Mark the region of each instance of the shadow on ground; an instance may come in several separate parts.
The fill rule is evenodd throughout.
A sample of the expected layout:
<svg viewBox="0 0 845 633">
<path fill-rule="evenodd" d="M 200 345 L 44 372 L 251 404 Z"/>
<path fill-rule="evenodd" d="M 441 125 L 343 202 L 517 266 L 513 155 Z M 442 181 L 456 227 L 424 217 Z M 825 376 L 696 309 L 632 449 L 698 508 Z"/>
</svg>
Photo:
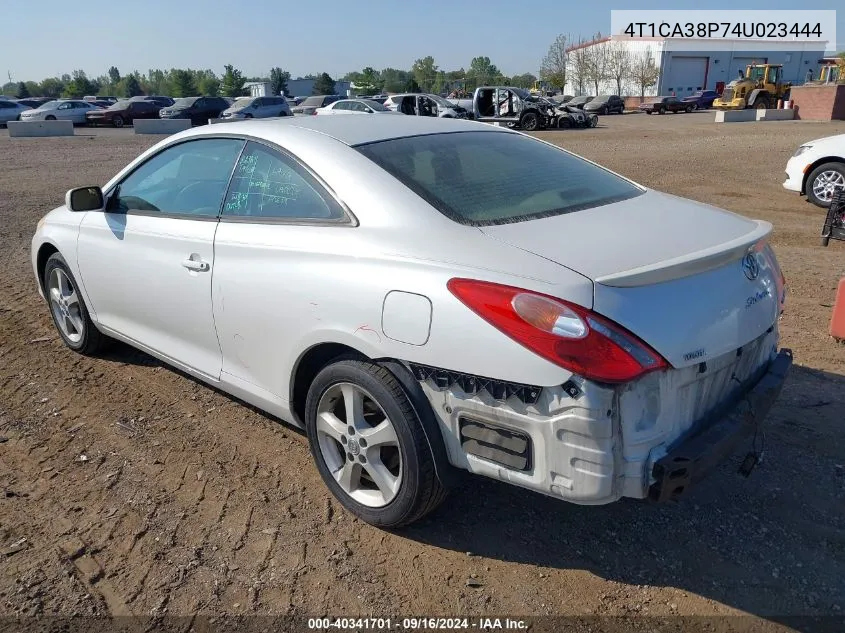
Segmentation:
<svg viewBox="0 0 845 633">
<path fill-rule="evenodd" d="M 422 521 L 398 533 L 401 537 L 437 547 L 504 561 L 549 568 L 586 570 L 602 578 L 626 584 L 674 587 L 800 630 L 820 630 L 819 620 L 805 626 L 795 616 L 829 616 L 828 625 L 845 627 L 845 524 L 845 445 L 842 426 L 845 419 L 845 380 L 843 376 L 795 365 L 768 422 L 763 462 L 748 479 L 736 473 L 743 451 L 724 464 L 679 503 L 659 506 L 633 500 L 597 507 L 574 505 L 486 479 L 466 476 L 440 509 Z M 104 360 L 147 366 L 166 366 L 144 353 L 118 343 L 102 356 Z"/>
</svg>

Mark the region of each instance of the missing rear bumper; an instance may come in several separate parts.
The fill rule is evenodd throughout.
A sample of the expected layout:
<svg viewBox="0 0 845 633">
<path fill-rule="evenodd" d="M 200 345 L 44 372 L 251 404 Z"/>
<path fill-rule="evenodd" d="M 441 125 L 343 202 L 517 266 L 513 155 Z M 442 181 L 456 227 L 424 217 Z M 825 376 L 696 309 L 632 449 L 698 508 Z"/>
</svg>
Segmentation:
<svg viewBox="0 0 845 633">
<path fill-rule="evenodd" d="M 738 445 L 762 423 L 779 395 L 793 361 L 791 350 L 782 349 L 768 367 L 766 372 L 731 411 L 718 417 L 714 422 L 706 426 L 704 430 L 689 437 L 676 446 L 654 464 L 652 475 L 655 481 L 650 487 L 648 498 L 654 502 L 663 502 L 676 499 L 686 493 L 689 487 L 702 479 L 735 451 Z"/>
</svg>

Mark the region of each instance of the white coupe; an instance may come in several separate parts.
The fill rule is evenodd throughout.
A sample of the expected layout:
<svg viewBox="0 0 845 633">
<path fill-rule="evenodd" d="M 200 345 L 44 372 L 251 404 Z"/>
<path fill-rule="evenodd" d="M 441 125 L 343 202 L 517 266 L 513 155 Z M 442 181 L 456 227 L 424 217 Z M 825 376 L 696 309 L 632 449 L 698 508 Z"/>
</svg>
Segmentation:
<svg viewBox="0 0 845 633">
<path fill-rule="evenodd" d="M 316 109 L 314 114 L 319 115 L 352 114 L 401 114 L 387 108 L 376 101 L 367 99 L 344 99 L 332 103 L 326 106 Z"/>
<path fill-rule="evenodd" d="M 811 141 L 800 146 L 789 160 L 786 167 L 786 181 L 782 184 L 785 189 L 806 195 L 807 200 L 825 209 L 830 206 L 834 191 L 845 190 L 845 133 Z"/>
<path fill-rule="evenodd" d="M 142 154 L 104 185 L 76 188 L 37 224 L 31 252 L 35 278 L 66 346 L 91 355 L 110 339 L 119 339 L 306 430 L 322 480 L 347 509 L 371 524 L 394 527 L 410 523 L 436 507 L 459 468 L 579 504 L 604 504 L 626 497 L 662 501 L 679 497 L 723 459 L 744 446 L 746 474 L 758 458 L 757 437 L 792 363 L 790 350 L 778 350 L 778 326 L 786 285 L 768 241 L 772 225 L 648 189 L 544 141 L 504 128 L 460 120 L 373 116 L 350 123 L 348 117 L 305 117 L 204 126 L 168 137 Z"/>
</svg>

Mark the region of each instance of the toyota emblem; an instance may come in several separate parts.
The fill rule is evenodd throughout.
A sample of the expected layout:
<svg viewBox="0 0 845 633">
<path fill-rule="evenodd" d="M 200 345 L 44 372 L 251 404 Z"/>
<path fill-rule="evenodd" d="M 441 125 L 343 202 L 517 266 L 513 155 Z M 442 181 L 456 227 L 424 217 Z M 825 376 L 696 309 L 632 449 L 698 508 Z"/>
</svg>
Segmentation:
<svg viewBox="0 0 845 633">
<path fill-rule="evenodd" d="M 742 266 L 745 276 L 752 281 L 758 277 L 759 273 L 759 265 L 755 253 L 749 253 L 742 259 Z"/>
</svg>

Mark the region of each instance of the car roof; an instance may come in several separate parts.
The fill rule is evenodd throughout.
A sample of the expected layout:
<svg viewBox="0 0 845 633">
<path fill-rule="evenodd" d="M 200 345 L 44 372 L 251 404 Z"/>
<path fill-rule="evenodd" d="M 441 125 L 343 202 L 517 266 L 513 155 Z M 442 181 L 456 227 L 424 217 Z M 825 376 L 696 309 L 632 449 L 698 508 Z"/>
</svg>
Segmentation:
<svg viewBox="0 0 845 633">
<path fill-rule="evenodd" d="M 278 141 L 282 144 L 286 129 L 293 128 L 330 137 L 346 145 L 354 146 L 372 142 L 415 136 L 442 133 L 467 132 L 514 133 L 506 128 L 501 128 L 473 121 L 432 117 L 405 116 L 407 117 L 364 117 L 352 124 L 344 117 L 289 117 L 281 119 L 246 120 L 229 123 L 225 126 L 225 133 L 249 135 L 272 141 Z M 181 133 L 184 137 L 195 137 L 221 132 L 214 129 L 222 126 L 203 126 Z"/>
</svg>

